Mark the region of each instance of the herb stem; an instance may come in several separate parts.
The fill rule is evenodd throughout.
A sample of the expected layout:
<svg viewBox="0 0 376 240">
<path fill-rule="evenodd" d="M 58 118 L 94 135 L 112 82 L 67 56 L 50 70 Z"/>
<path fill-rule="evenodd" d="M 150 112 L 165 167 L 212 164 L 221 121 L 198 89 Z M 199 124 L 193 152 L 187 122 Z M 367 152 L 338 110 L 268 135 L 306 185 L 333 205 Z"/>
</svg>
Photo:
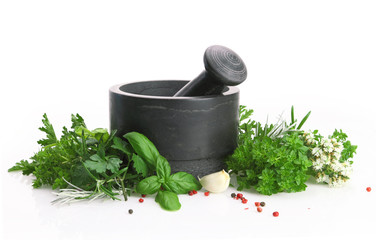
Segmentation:
<svg viewBox="0 0 376 240">
<path fill-rule="evenodd" d="M 127 174 L 128 168 L 129 170 L 130 161 L 128 158 L 128 163 L 126 168 L 125 169 L 127 170 L 125 170 L 123 175 L 121 179 L 120 180 L 122 190 L 124 198 L 124 201 L 127 201 L 127 192 L 126 192 L 124 184 L 125 178 Z"/>
<path fill-rule="evenodd" d="M 127 194 L 125 189 L 124 180 L 125 179 L 120 179 L 121 186 L 123 195 L 124 197 L 124 201 L 127 201 Z M 125 173 L 124 176 L 125 178 Z"/>
</svg>

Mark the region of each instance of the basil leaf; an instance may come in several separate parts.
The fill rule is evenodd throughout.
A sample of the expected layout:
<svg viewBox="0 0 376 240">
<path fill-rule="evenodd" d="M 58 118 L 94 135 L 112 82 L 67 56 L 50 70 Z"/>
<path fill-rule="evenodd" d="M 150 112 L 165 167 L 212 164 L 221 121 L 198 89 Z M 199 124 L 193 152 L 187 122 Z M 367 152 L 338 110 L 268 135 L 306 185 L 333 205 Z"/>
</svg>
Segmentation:
<svg viewBox="0 0 376 240">
<path fill-rule="evenodd" d="M 159 153 L 158 151 L 152 142 L 145 136 L 137 132 L 131 132 L 124 135 L 124 136 L 129 142 L 132 146 L 135 152 L 140 156 L 149 164 L 155 167 L 156 166 Z"/>
<path fill-rule="evenodd" d="M 178 194 L 185 194 L 190 191 L 193 190 L 198 190 L 202 187 L 198 180 L 193 176 L 192 175 L 185 172 L 177 172 L 169 177 L 167 182 L 166 183 L 166 184 L 169 188 L 172 191 Z"/>
<path fill-rule="evenodd" d="M 170 211 L 176 211 L 180 209 L 181 207 L 178 196 L 174 193 L 169 191 L 159 191 L 155 199 L 155 201 L 159 203 L 163 210 L 164 209 Z"/>
<path fill-rule="evenodd" d="M 148 168 L 146 164 L 142 158 L 136 154 L 133 154 L 132 156 L 133 166 L 137 172 L 138 173 L 145 177 L 148 175 Z"/>
<path fill-rule="evenodd" d="M 171 173 L 171 169 L 170 165 L 166 159 L 162 156 L 160 155 L 157 160 L 156 170 L 158 178 L 160 179 L 164 182 L 166 182 Z"/>
<path fill-rule="evenodd" d="M 143 179 L 141 182 L 140 181 L 136 187 L 136 191 L 141 194 L 153 194 L 159 190 L 161 185 L 161 183 L 157 180 L 159 180 L 157 176 L 153 176 Z"/>
</svg>

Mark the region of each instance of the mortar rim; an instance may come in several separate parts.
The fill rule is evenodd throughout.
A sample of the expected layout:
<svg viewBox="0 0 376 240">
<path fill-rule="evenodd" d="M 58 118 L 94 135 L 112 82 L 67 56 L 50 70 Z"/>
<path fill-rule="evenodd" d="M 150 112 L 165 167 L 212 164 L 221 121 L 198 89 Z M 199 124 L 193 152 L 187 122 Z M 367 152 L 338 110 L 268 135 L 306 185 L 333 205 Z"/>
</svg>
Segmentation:
<svg viewBox="0 0 376 240">
<path fill-rule="evenodd" d="M 229 89 L 220 95 L 197 96 L 181 96 L 177 97 L 169 96 L 158 96 L 146 95 L 138 94 L 127 92 L 120 90 L 121 87 L 132 84 L 139 83 L 155 82 L 176 81 L 189 82 L 189 80 L 179 80 L 173 79 L 171 80 L 151 80 L 133 81 L 133 82 L 117 84 L 110 87 L 109 91 L 116 94 L 121 95 L 138 98 L 149 99 L 153 99 L 174 100 L 202 100 L 215 99 L 219 98 L 228 97 L 232 95 L 239 94 L 240 90 L 236 87 L 234 86 L 225 86 Z"/>
</svg>

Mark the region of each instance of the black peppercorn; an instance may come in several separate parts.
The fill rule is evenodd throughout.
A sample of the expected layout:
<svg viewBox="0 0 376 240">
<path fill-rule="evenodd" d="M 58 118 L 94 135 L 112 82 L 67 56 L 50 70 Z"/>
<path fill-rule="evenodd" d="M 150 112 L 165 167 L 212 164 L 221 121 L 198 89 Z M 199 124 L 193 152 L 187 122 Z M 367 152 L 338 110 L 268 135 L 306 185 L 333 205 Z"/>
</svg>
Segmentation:
<svg viewBox="0 0 376 240">
<path fill-rule="evenodd" d="M 132 208 L 131 210 L 130 208 L 128 211 L 129 214 L 132 214 L 133 212 Z"/>
<path fill-rule="evenodd" d="M 236 196 L 235 192 L 234 194 L 233 192 L 231 195 L 232 198 L 235 198 Z"/>
<path fill-rule="evenodd" d="M 265 202 L 260 202 L 260 204 L 263 208 L 265 206 Z"/>
</svg>

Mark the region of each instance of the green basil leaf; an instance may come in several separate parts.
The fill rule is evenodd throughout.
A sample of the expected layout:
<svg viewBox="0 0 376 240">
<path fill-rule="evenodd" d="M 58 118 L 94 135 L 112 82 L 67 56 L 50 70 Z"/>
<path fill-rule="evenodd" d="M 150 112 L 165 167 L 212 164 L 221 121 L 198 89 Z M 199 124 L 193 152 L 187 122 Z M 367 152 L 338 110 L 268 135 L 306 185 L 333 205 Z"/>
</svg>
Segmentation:
<svg viewBox="0 0 376 240">
<path fill-rule="evenodd" d="M 156 197 L 155 201 L 159 203 L 161 207 L 162 208 L 169 211 L 176 211 L 180 209 L 181 207 L 178 196 L 174 193 L 169 191 L 159 191 Z"/>
<path fill-rule="evenodd" d="M 156 166 L 159 153 L 158 151 L 152 142 L 145 136 L 137 132 L 131 132 L 124 135 L 124 137 L 129 141 L 133 148 L 136 153 L 143 158 L 146 162 L 152 166 Z"/>
<path fill-rule="evenodd" d="M 157 161 L 156 169 L 157 175 L 162 181 L 166 182 L 171 173 L 171 169 L 170 165 L 166 159 L 164 157 L 160 155 L 157 160 Z"/>
<path fill-rule="evenodd" d="M 136 191 L 141 194 L 153 194 L 159 190 L 161 185 L 161 183 L 157 180 L 159 180 L 157 176 L 153 176 L 143 179 L 141 182 L 140 181 L 136 187 Z"/>
<path fill-rule="evenodd" d="M 192 175 L 185 172 L 177 172 L 169 177 L 167 182 L 166 183 L 166 184 L 169 188 L 172 191 L 178 194 L 185 194 L 190 191 L 193 190 L 198 190 L 202 187 L 198 180 L 193 176 Z"/>
<path fill-rule="evenodd" d="M 138 173 L 145 177 L 148 175 L 148 168 L 146 164 L 142 158 L 136 154 L 133 154 L 132 156 L 133 166 L 137 172 Z"/>
</svg>

